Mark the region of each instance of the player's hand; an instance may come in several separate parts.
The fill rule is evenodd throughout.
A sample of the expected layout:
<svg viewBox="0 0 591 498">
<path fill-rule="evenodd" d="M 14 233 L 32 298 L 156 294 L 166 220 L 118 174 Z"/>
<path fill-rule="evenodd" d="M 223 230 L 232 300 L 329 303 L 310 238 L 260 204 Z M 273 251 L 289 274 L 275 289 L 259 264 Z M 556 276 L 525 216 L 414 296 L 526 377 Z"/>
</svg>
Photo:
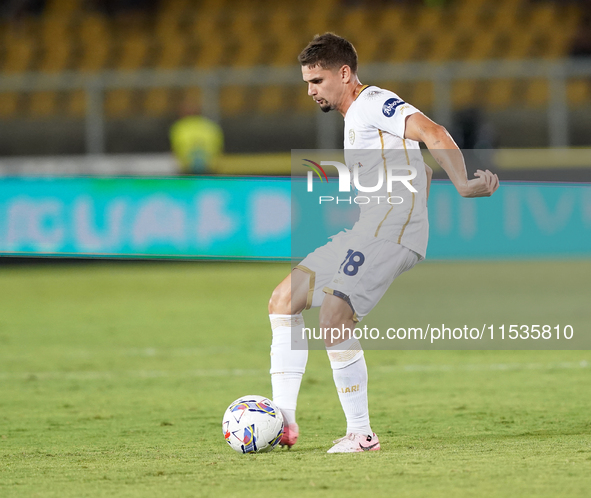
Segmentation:
<svg viewBox="0 0 591 498">
<path fill-rule="evenodd" d="M 487 169 L 486 171 L 478 170 L 475 174 L 476 178 L 468 181 L 465 189 L 461 193 L 462 196 L 471 198 L 478 197 L 489 197 L 499 188 L 499 181 L 498 176 Z"/>
</svg>

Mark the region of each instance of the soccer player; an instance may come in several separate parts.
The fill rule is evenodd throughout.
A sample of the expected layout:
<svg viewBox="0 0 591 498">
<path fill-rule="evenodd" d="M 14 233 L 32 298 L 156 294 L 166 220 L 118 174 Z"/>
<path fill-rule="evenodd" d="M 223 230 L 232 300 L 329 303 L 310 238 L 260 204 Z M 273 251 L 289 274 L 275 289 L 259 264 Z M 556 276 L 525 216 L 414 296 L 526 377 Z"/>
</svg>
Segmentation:
<svg viewBox="0 0 591 498">
<path fill-rule="evenodd" d="M 357 75 L 357 55 L 352 43 L 330 32 L 314 38 L 298 57 L 308 92 L 323 112 L 338 110 L 345 118 L 345 161 L 350 169 L 361 164 L 359 178 L 386 169 L 388 161 L 397 163 L 409 173 L 415 167 L 416 175 L 411 181 L 414 192 L 401 182 L 382 188 L 381 193 L 403 200 L 395 203 L 375 202 L 360 205 L 360 217 L 352 229 L 332 237 L 331 241 L 308 255 L 274 290 L 269 303 L 269 312 L 273 335 L 271 349 L 271 372 L 273 399 L 284 415 L 285 432 L 280 444 L 290 447 L 296 443 L 299 431 L 295 416 L 297 398 L 308 355 L 306 338 L 302 334 L 304 323 L 301 311 L 320 306 L 320 328 L 352 329 L 377 303 L 397 276 L 410 269 L 425 257 L 428 235 L 427 197 L 431 174 L 422 161 L 418 142 L 423 142 L 447 174 L 460 195 L 464 197 L 484 197 L 492 195 L 499 186 L 498 177 L 489 171 L 478 170 L 473 179 L 468 179 L 462 153 L 446 130 L 388 90 L 361 84 Z M 328 453 L 346 453 L 380 450 L 379 440 L 370 425 L 367 395 L 367 369 L 361 344 L 353 336 L 344 334 L 335 341 L 325 335 L 325 342 L 333 373 L 334 380 L 347 423 L 346 435 L 335 441 Z"/>
</svg>

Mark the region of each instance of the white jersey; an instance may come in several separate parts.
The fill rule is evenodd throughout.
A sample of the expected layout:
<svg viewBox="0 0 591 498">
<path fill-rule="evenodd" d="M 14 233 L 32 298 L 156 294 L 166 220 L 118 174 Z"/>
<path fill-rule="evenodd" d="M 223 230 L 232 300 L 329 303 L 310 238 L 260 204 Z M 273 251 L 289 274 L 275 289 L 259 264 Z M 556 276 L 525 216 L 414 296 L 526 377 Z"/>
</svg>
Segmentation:
<svg viewBox="0 0 591 498">
<path fill-rule="evenodd" d="M 358 191 L 360 215 L 352 230 L 367 236 L 386 239 L 407 247 L 425 258 L 428 238 L 428 219 L 426 201 L 427 178 L 422 156 L 418 142 L 404 138 L 406 117 L 420 111 L 401 100 L 395 93 L 373 86 L 364 87 L 346 112 L 344 134 L 345 162 L 352 173 L 354 165 L 358 164 L 359 178 L 359 185 L 365 188 L 378 185 L 380 174 L 384 180 L 381 188 L 370 193 Z M 386 174 L 387 169 L 397 165 L 395 175 L 410 175 L 409 165 L 414 166 L 418 175 L 409 182 L 418 191 L 414 194 L 401 181 L 393 181 L 389 190 Z"/>
</svg>

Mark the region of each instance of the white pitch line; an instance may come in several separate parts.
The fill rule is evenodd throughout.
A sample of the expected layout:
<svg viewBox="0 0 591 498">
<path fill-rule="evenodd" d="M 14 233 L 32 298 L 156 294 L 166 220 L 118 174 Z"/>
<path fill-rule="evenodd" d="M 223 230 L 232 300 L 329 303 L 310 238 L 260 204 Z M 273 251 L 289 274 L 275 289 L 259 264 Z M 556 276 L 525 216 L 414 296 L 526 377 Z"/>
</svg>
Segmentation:
<svg viewBox="0 0 591 498">
<path fill-rule="evenodd" d="M 268 369 L 253 369 L 249 370 L 237 369 L 197 369 L 193 370 L 166 371 L 162 370 L 135 370 L 113 371 L 81 371 L 59 372 L 0 372 L 0 380 L 91 380 L 106 380 L 120 378 L 176 378 L 180 377 L 195 378 L 210 377 L 214 378 L 252 376 L 268 376 Z M 577 362 L 531 363 L 512 363 L 449 365 L 395 365 L 389 366 L 385 365 L 374 367 L 369 366 L 369 371 L 373 370 L 381 373 L 396 372 L 412 373 L 417 372 L 485 371 L 545 370 L 583 369 L 591 367 L 591 363 L 585 360 Z"/>
<path fill-rule="evenodd" d="M 376 369 L 382 372 L 398 371 L 413 372 L 477 371 L 496 371 L 519 370 L 541 370 L 568 369 L 587 368 L 591 367 L 591 363 L 585 360 L 577 362 L 534 363 L 507 363 L 485 364 L 444 365 L 395 365 L 391 366 L 385 365 L 376 367 Z"/>
<path fill-rule="evenodd" d="M 23 380 L 105 380 L 125 377 L 132 378 L 162 378 L 171 377 L 175 378 L 182 377 L 227 377 L 254 376 L 268 374 L 267 370 L 213 369 L 204 369 L 202 370 L 182 370 L 178 371 L 150 370 L 101 371 L 81 371 L 59 372 L 0 372 L 0 380 L 18 379 Z"/>
</svg>

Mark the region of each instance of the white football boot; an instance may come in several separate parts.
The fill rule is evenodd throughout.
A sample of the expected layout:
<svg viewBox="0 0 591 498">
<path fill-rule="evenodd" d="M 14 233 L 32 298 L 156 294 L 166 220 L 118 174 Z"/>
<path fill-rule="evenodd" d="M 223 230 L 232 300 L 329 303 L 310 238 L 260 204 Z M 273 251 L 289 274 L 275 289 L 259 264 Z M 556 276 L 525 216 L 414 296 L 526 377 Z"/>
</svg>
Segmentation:
<svg viewBox="0 0 591 498">
<path fill-rule="evenodd" d="M 347 435 L 334 441 L 335 445 L 326 452 L 329 453 L 349 453 L 371 451 L 375 451 L 380 450 L 380 446 L 379 439 L 374 432 L 371 436 L 362 434 L 348 433 Z"/>
</svg>

